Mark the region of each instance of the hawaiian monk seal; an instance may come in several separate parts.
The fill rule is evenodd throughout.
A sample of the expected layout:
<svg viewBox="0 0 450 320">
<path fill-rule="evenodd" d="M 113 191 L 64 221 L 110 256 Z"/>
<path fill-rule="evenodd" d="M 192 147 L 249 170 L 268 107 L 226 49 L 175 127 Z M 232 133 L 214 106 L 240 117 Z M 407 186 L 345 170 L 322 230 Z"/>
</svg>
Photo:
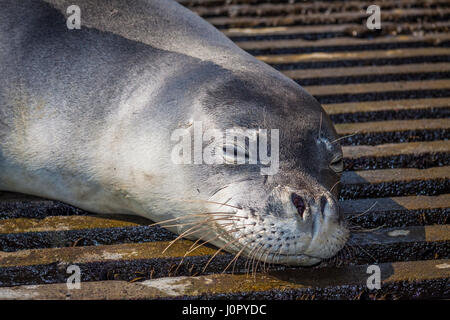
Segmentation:
<svg viewBox="0 0 450 320">
<path fill-rule="evenodd" d="M 274 263 L 293 265 L 313 265 L 337 253 L 345 244 L 348 234 L 337 204 L 337 186 L 343 168 L 341 151 L 333 125 L 317 101 L 292 80 L 243 51 L 207 22 L 175 2 L 167 0 L 76 0 L 81 12 L 81 29 L 68 30 L 66 11 L 73 1 L 57 0 L 0 0 L 0 190 L 25 193 L 59 200 L 96 213 L 123 213 L 145 216 L 156 222 L 165 221 L 169 229 L 190 239 L 202 239 L 232 253 Z M 173 133 L 180 128 L 189 133 L 195 130 L 193 123 L 202 123 L 202 130 L 278 129 L 278 165 L 276 174 L 262 174 L 263 163 L 239 165 L 235 162 L 211 164 L 178 164 L 173 161 Z M 246 158 L 249 141 L 243 146 L 232 141 L 232 156 Z M 220 158 L 230 156 L 230 146 L 214 150 L 214 156 Z M 271 139 L 266 148 L 276 150 Z"/>
</svg>

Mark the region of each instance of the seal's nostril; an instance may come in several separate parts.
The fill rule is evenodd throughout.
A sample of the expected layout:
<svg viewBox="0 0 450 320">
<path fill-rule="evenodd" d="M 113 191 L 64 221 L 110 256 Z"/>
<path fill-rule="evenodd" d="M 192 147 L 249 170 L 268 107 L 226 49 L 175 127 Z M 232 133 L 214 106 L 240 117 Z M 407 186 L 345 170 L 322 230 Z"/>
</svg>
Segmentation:
<svg viewBox="0 0 450 320">
<path fill-rule="evenodd" d="M 328 202 L 327 198 L 325 196 L 321 196 L 320 201 L 320 206 L 322 214 L 324 214 L 325 208 Z"/>
<path fill-rule="evenodd" d="M 305 204 L 302 198 L 298 195 L 294 193 L 292 193 L 291 198 L 292 202 L 297 209 L 298 212 L 301 217 L 303 217 L 303 214 L 306 208 Z"/>
</svg>

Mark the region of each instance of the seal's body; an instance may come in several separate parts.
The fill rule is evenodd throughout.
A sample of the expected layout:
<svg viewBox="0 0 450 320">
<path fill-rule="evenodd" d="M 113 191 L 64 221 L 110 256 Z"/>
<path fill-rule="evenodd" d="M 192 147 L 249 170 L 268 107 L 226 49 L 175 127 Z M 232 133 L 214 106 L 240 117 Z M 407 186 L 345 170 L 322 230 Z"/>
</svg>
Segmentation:
<svg viewBox="0 0 450 320">
<path fill-rule="evenodd" d="M 81 0 L 76 2 L 81 10 L 81 30 L 67 29 L 65 13 L 71 2 L 63 0 L 29 1 L 0 0 L 0 190 L 25 193 L 59 200 L 96 213 L 121 213 L 142 215 L 157 222 L 173 219 L 171 230 L 193 239 L 201 238 L 232 252 L 271 262 L 295 265 L 311 265 L 333 255 L 344 245 L 348 233 L 338 212 L 335 187 L 342 169 L 342 154 L 332 124 L 317 101 L 294 82 L 240 49 L 212 26 L 177 3 L 167 0 Z M 202 123 L 204 129 L 255 128 L 280 129 L 279 170 L 275 175 L 260 175 L 260 165 L 238 165 L 176 164 L 171 158 L 171 133 L 180 128 L 191 130 L 194 121 Z"/>
</svg>

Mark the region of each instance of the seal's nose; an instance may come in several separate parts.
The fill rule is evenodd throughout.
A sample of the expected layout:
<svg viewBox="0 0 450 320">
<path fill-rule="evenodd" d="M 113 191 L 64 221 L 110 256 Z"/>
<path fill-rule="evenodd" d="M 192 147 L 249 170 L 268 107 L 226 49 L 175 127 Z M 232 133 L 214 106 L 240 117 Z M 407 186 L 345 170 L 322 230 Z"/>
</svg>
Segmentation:
<svg viewBox="0 0 450 320">
<path fill-rule="evenodd" d="M 320 199 L 320 206 L 322 215 L 326 214 L 325 213 L 325 209 L 327 208 L 328 200 L 323 194 Z"/>
<path fill-rule="evenodd" d="M 298 212 L 301 217 L 303 218 L 303 214 L 306 208 L 305 204 L 302 198 L 298 195 L 292 192 L 291 197 L 292 202 L 297 209 Z"/>
<path fill-rule="evenodd" d="M 325 194 L 320 197 L 320 210 L 322 214 L 322 216 L 336 216 L 338 220 L 338 221 L 342 221 L 343 217 L 342 213 L 339 209 L 339 206 L 336 200 L 332 199 L 334 198 L 329 195 L 325 195 Z"/>
</svg>

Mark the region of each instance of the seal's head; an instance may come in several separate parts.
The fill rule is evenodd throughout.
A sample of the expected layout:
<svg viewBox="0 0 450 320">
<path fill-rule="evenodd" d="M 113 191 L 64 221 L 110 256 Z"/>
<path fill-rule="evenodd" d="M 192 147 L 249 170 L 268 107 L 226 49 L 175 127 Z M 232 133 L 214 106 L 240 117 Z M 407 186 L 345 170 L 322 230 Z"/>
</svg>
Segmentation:
<svg viewBox="0 0 450 320">
<path fill-rule="evenodd" d="M 194 178 L 190 181 L 203 193 L 206 189 L 210 212 L 229 212 L 233 215 L 216 219 L 212 228 L 214 237 L 209 237 L 211 243 L 228 251 L 271 263 L 306 266 L 315 264 L 336 254 L 345 245 L 348 235 L 337 200 L 340 175 L 343 170 L 343 158 L 337 135 L 330 120 L 318 102 L 295 83 L 281 79 L 262 80 L 256 77 L 251 80 L 247 74 L 244 78 L 225 81 L 208 91 L 201 100 L 201 107 L 194 110 L 194 119 L 202 122 L 204 131 L 210 128 L 217 128 L 223 132 L 232 133 L 237 139 L 226 141 L 223 148 L 222 141 L 205 139 L 212 156 L 224 158 L 224 164 L 195 166 Z M 250 164 L 256 149 L 251 150 L 252 139 L 257 142 L 257 163 Z M 267 129 L 267 153 L 263 145 L 260 129 Z M 270 154 L 272 163 L 261 161 L 264 154 Z M 256 136 L 252 134 L 250 129 L 258 129 Z M 206 177 L 198 184 L 198 176 Z M 280 156 L 277 162 L 276 153 Z"/>
</svg>

